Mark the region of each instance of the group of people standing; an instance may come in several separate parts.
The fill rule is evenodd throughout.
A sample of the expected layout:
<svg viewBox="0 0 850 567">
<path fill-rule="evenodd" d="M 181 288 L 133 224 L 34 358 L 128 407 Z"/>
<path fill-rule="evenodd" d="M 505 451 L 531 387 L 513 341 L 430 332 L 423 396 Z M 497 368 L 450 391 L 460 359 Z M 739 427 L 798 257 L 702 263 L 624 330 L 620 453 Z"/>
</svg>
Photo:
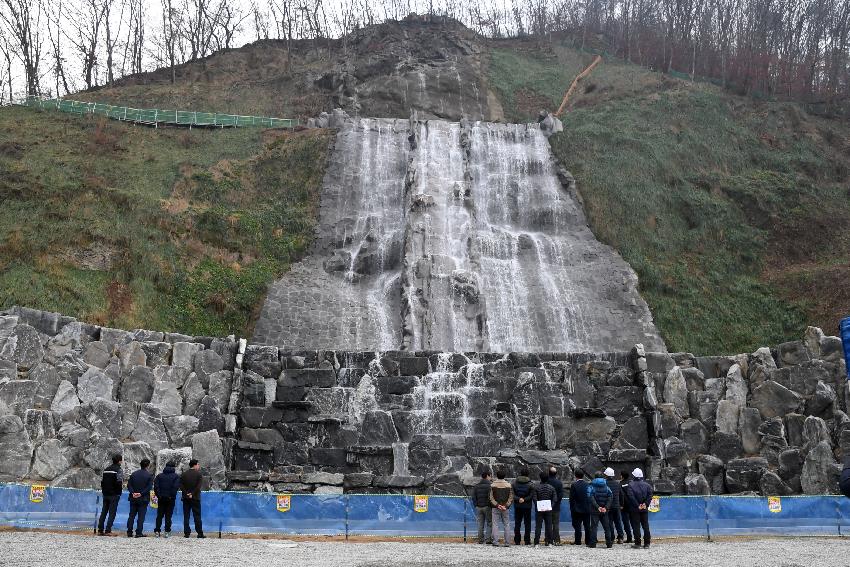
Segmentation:
<svg viewBox="0 0 850 567">
<path fill-rule="evenodd" d="M 473 489 L 472 497 L 478 525 L 478 544 L 509 546 L 509 508 L 514 507 L 514 545 L 531 545 L 531 517 L 534 510 L 535 523 L 533 544 L 539 546 L 542 532 L 545 545 L 561 545 L 560 520 L 563 496 L 563 485 L 554 466 L 540 473 L 538 483 L 532 483 L 528 468 L 523 468 L 512 484 L 505 480 L 505 470 L 498 470 L 494 481 L 489 470 L 482 471 L 481 480 Z M 608 468 L 602 473 L 597 473 L 591 482 L 585 481 L 583 471 L 576 471 L 575 480 L 570 487 L 568 500 L 572 523 L 575 533 L 573 545 L 585 545 L 595 549 L 598 541 L 598 526 L 602 524 L 606 546 L 612 547 L 616 536 L 616 543 L 632 543 L 634 548 L 648 548 L 651 541 L 649 526 L 649 506 L 653 495 L 651 486 L 643 479 L 643 472 L 637 468 L 630 474 L 623 470 L 620 481 L 616 479 L 614 469 Z M 503 543 L 498 543 L 503 533 Z"/>
<path fill-rule="evenodd" d="M 130 508 L 127 523 L 127 537 L 145 538 L 144 523 L 152 492 L 157 500 L 157 513 L 154 532 L 158 538 L 162 533 L 163 521 L 165 525 L 164 537 L 169 537 L 172 527 L 172 516 L 175 508 L 178 492 L 182 495 L 184 522 L 184 537 L 189 538 L 191 534 L 190 523 L 190 515 L 194 518 L 195 530 L 198 538 L 204 538 L 201 515 L 202 476 L 197 459 L 191 459 L 187 469 L 178 476 L 175 464 L 170 462 L 164 467 L 163 471 L 155 476 L 148 469 L 151 460 L 144 458 L 140 463 L 140 468 L 131 474 L 126 483 Z M 101 483 L 103 503 L 97 526 L 97 536 L 110 536 L 124 486 L 122 455 L 115 455 L 112 459 L 112 464 L 104 470 Z"/>
</svg>

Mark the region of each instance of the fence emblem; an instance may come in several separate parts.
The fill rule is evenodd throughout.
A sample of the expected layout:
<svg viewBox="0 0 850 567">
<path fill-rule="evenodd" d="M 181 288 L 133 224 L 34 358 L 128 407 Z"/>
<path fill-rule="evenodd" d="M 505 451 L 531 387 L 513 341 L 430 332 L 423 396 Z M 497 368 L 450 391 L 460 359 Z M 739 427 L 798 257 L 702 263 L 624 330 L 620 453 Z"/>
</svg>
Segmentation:
<svg viewBox="0 0 850 567">
<path fill-rule="evenodd" d="M 650 502 L 648 509 L 649 512 L 653 512 L 653 513 L 661 511 L 660 510 L 660 498 L 657 496 L 653 496 Z"/>
<path fill-rule="evenodd" d="M 276 497 L 276 507 L 278 512 L 286 512 L 290 510 L 291 506 L 291 494 L 278 494 Z"/>
<path fill-rule="evenodd" d="M 31 502 L 36 503 L 40 503 L 44 501 L 46 490 L 46 485 L 31 485 L 29 498 Z"/>
<path fill-rule="evenodd" d="M 771 513 L 781 513 L 782 509 L 781 502 L 781 498 L 777 496 L 768 497 L 768 508 Z"/>
<path fill-rule="evenodd" d="M 429 497 L 426 495 L 415 495 L 414 498 L 414 511 L 419 513 L 423 513 L 428 511 L 428 501 Z"/>
</svg>

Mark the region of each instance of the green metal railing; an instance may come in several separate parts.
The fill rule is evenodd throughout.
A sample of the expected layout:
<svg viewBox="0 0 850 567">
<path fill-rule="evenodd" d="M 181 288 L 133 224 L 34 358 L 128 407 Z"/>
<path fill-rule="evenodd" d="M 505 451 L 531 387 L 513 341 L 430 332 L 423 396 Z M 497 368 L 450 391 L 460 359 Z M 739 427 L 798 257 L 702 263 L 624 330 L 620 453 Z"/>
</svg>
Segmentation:
<svg viewBox="0 0 850 567">
<path fill-rule="evenodd" d="M 210 127 L 252 127 L 275 128 L 292 128 L 300 124 L 297 119 L 278 118 L 177 110 L 141 109 L 99 103 L 76 101 L 64 99 L 44 99 L 37 97 L 29 97 L 24 101 L 25 106 L 82 115 L 88 114 L 102 116 L 118 120 L 155 126 L 164 125 Z"/>
</svg>

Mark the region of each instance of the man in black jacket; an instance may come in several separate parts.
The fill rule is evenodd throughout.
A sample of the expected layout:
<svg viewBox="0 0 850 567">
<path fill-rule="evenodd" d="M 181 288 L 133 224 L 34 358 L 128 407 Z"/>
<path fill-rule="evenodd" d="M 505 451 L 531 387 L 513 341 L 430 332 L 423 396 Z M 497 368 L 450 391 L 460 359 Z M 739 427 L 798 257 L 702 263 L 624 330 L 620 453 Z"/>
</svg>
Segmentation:
<svg viewBox="0 0 850 567">
<path fill-rule="evenodd" d="M 169 538 L 172 526 L 172 517 L 176 501 L 176 497 L 180 483 L 180 478 L 175 471 L 175 467 L 174 463 L 168 462 L 164 468 L 162 473 L 158 474 L 154 481 L 154 491 L 158 502 L 157 513 L 154 532 L 158 538 L 160 536 L 163 519 L 165 520 L 165 537 Z"/>
<path fill-rule="evenodd" d="M 190 513 L 194 518 L 195 530 L 199 539 L 205 538 L 202 527 L 201 508 L 202 476 L 200 472 L 200 465 L 198 459 L 191 459 L 189 462 L 189 468 L 183 472 L 180 478 L 180 487 L 182 492 L 182 496 L 184 519 L 184 537 L 189 538 L 191 534 L 189 523 Z"/>
<path fill-rule="evenodd" d="M 548 482 L 548 471 L 542 471 L 540 474 L 540 482 L 534 488 L 535 521 L 535 531 L 534 546 L 539 545 L 541 532 L 541 528 L 545 528 L 545 546 L 552 544 L 552 519 L 551 505 L 555 495 L 554 490 Z M 548 500 L 548 507 L 540 504 Z M 545 507 L 549 509 L 540 510 Z"/>
<path fill-rule="evenodd" d="M 132 473 L 129 478 L 127 486 L 129 494 L 130 510 L 127 523 L 127 537 L 133 537 L 133 529 L 134 519 L 136 520 L 135 537 L 138 538 L 146 537 L 143 532 L 145 518 L 153 484 L 153 476 L 147 469 L 150 464 L 149 459 L 145 458 L 140 463 L 140 469 Z"/>
<path fill-rule="evenodd" d="M 475 508 L 478 527 L 478 544 L 491 544 L 493 540 L 492 537 L 492 510 L 490 504 L 489 498 L 491 483 L 491 475 L 489 470 L 482 470 L 481 475 L 481 480 L 473 489 L 472 500 Z"/>
<path fill-rule="evenodd" d="M 839 486 L 841 491 L 846 497 L 850 498 L 850 455 L 844 457 L 844 464 L 842 472 L 840 478 Z"/>
<path fill-rule="evenodd" d="M 649 528 L 648 510 L 653 494 L 651 486 L 643 480 L 643 471 L 637 467 L 632 473 L 633 480 L 631 480 L 626 491 L 626 497 L 629 501 L 630 518 L 635 542 L 632 548 L 641 548 L 641 527 L 643 530 L 643 547 L 647 549 L 650 545 L 651 536 Z"/>
<path fill-rule="evenodd" d="M 530 537 L 531 533 L 531 515 L 533 500 L 533 486 L 529 478 L 529 469 L 523 468 L 513 484 L 515 510 L 514 514 L 515 518 L 514 541 L 517 546 L 521 543 L 521 529 L 524 522 L 524 545 L 530 545 L 531 541 Z"/>
<path fill-rule="evenodd" d="M 555 500 L 553 501 L 552 518 L 553 545 L 557 546 L 561 546 L 560 529 L 560 516 L 561 504 L 563 497 L 563 483 L 557 476 L 557 469 L 553 465 L 549 470 L 549 478 L 547 482 L 552 486 L 555 492 Z"/>
<path fill-rule="evenodd" d="M 622 545 L 624 536 L 623 524 L 621 512 L 623 495 L 620 483 L 615 477 L 615 471 L 609 467 L 604 472 L 607 484 L 612 492 L 613 498 L 608 512 L 609 518 L 609 524 L 612 530 L 616 529 L 616 542 Z"/>
<path fill-rule="evenodd" d="M 97 533 L 100 536 L 112 536 L 112 529 L 123 488 L 123 470 L 121 464 L 123 459 L 121 455 L 114 455 L 112 458 L 112 463 L 104 470 L 101 483 L 101 487 L 103 499 L 103 506 L 98 520 Z"/>
<path fill-rule="evenodd" d="M 582 530 L 584 530 L 584 539 L 588 541 L 590 530 L 590 510 L 587 491 L 589 485 L 584 479 L 584 473 L 580 470 L 575 470 L 575 480 L 570 487 L 569 500 L 572 524 L 574 528 L 575 534 L 573 545 L 582 545 Z"/>
<path fill-rule="evenodd" d="M 627 471 L 621 471 L 620 475 L 621 475 L 620 485 L 621 489 L 621 512 L 623 529 L 625 530 L 626 539 L 624 543 L 628 544 L 633 543 L 629 507 L 629 502 L 625 495 L 628 488 L 630 476 Z"/>
</svg>

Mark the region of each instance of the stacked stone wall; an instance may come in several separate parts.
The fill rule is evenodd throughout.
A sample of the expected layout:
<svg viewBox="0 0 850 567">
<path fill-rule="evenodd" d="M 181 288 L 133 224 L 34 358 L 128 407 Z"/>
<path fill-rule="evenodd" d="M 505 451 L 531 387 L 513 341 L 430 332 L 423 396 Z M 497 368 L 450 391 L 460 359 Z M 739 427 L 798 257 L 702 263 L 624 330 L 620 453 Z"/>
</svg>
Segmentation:
<svg viewBox="0 0 850 567">
<path fill-rule="evenodd" d="M 609 465 L 620 471 L 643 467 L 658 493 L 711 493 L 814 494 L 836 492 L 840 458 L 850 446 L 846 375 L 840 340 L 810 327 L 801 340 L 734 356 L 696 357 L 689 354 L 644 352 L 642 345 L 621 353 L 491 353 L 290 351 L 228 338 L 195 337 L 142 330 L 125 331 L 86 324 L 58 314 L 15 308 L 0 314 L 0 481 L 44 482 L 58 486 L 98 488 L 100 473 L 115 453 L 123 453 L 128 471 L 146 456 L 160 469 L 170 460 L 184 466 L 192 456 L 200 460 L 212 488 L 300 493 L 393 492 L 464 494 L 483 468 L 504 467 L 511 478 L 526 466 L 534 472 L 553 463 L 567 483 L 579 468 L 591 474 Z"/>
</svg>

